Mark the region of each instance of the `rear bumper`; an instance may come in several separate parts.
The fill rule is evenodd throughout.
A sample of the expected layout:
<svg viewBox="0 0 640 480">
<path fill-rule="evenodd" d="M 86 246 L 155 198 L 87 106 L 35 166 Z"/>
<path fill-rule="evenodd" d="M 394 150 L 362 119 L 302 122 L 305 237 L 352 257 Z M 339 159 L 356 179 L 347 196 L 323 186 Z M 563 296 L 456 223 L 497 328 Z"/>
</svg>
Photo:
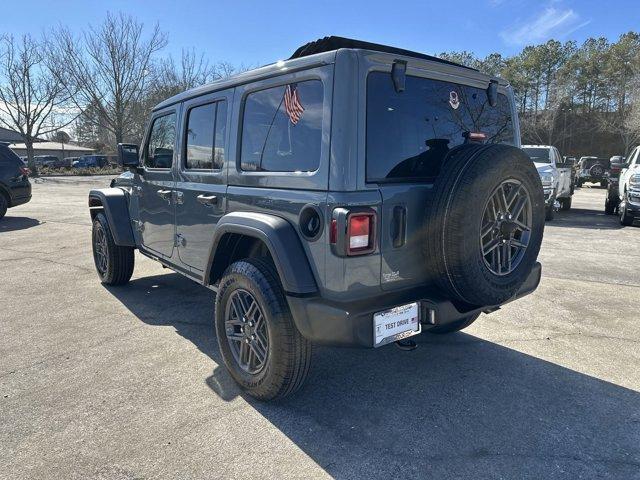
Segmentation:
<svg viewBox="0 0 640 480">
<path fill-rule="evenodd" d="M 26 181 L 18 184 L 12 185 L 10 188 L 11 192 L 11 207 L 13 207 L 30 202 L 32 195 L 30 182 Z"/>
<path fill-rule="evenodd" d="M 422 287 L 383 294 L 375 298 L 346 304 L 328 301 L 319 297 L 304 297 L 286 296 L 297 327 L 303 336 L 314 343 L 336 346 L 361 347 L 373 348 L 373 314 L 397 306 L 418 301 L 421 306 L 421 318 L 426 328 L 432 325 L 445 325 L 478 312 L 488 312 L 496 310 L 499 306 L 466 307 L 443 297 L 437 291 L 427 288 Z M 539 285 L 541 274 L 541 264 L 536 263 L 531 273 L 512 301 L 532 293 Z M 426 323 L 431 310 L 434 314 L 435 324 Z"/>
</svg>

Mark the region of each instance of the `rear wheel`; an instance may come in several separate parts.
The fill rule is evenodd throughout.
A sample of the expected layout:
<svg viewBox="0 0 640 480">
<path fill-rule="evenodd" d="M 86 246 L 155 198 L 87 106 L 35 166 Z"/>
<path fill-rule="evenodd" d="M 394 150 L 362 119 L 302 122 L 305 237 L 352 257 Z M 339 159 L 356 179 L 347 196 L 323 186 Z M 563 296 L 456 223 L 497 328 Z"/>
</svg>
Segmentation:
<svg viewBox="0 0 640 480">
<path fill-rule="evenodd" d="M 133 273 L 135 257 L 134 256 L 134 249 L 131 247 L 119 246 L 114 243 L 113 237 L 107 220 L 103 213 L 98 213 L 94 220 L 92 230 L 92 244 L 94 261 L 98 275 L 102 283 L 108 285 L 121 285 L 127 283 L 130 279 Z"/>
<path fill-rule="evenodd" d="M 426 255 L 433 281 L 449 296 L 474 305 L 497 305 L 513 297 L 531 272 L 539 252 L 544 226 L 544 202 L 542 185 L 537 171 L 527 155 L 519 149 L 510 146 L 493 144 L 489 145 L 465 145 L 452 150 L 446 159 L 433 190 L 433 199 L 427 212 Z"/>
<path fill-rule="evenodd" d="M 559 199 L 561 205 L 561 209 L 564 211 L 566 211 L 570 210 L 572 203 L 572 197 L 565 197 L 567 198 L 563 198 Z"/>
<path fill-rule="evenodd" d="M 8 203 L 6 197 L 4 196 L 2 192 L 0 192 L 0 219 L 2 219 L 5 215 L 7 211 L 8 207 Z"/>
<path fill-rule="evenodd" d="M 551 221 L 553 220 L 555 216 L 555 212 L 553 206 L 549 206 L 545 208 L 545 221 Z"/>
<path fill-rule="evenodd" d="M 615 207 L 613 203 L 610 198 L 606 198 L 605 203 L 605 214 L 609 215 L 613 215 L 615 212 Z"/>
<path fill-rule="evenodd" d="M 606 180 L 602 180 L 600 183 L 600 185 L 602 188 L 606 188 L 608 183 L 607 182 Z"/>
<path fill-rule="evenodd" d="M 426 330 L 428 333 L 439 334 L 445 334 L 454 332 L 459 331 L 471 325 L 480 315 L 480 312 L 463 318 L 445 325 L 435 326 Z"/>
<path fill-rule="evenodd" d="M 250 395 L 261 400 L 270 400 L 287 396 L 300 388 L 308 374 L 311 358 L 311 345 L 297 330 L 284 295 L 280 281 L 271 263 L 265 259 L 246 259 L 232 264 L 221 279 L 215 306 L 215 325 L 218 343 L 224 362 L 234 380 Z"/>
</svg>

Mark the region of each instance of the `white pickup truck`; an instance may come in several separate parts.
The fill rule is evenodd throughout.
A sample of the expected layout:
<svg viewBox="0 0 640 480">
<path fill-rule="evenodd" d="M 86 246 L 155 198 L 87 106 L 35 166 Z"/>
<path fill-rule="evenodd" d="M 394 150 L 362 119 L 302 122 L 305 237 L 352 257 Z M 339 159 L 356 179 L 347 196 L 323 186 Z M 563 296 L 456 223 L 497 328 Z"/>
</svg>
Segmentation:
<svg viewBox="0 0 640 480">
<path fill-rule="evenodd" d="M 637 146 L 628 157 L 628 167 L 622 170 L 619 177 L 618 190 L 620 202 L 619 207 L 620 220 L 621 224 L 627 226 L 632 224 L 635 219 L 640 219 L 640 146 Z"/>
<path fill-rule="evenodd" d="M 553 220 L 555 209 L 570 210 L 574 188 L 571 178 L 571 166 L 563 163 L 563 158 L 556 147 L 544 145 L 523 145 L 522 148 L 533 161 L 541 178 L 545 197 L 546 211 L 546 220 Z"/>
</svg>

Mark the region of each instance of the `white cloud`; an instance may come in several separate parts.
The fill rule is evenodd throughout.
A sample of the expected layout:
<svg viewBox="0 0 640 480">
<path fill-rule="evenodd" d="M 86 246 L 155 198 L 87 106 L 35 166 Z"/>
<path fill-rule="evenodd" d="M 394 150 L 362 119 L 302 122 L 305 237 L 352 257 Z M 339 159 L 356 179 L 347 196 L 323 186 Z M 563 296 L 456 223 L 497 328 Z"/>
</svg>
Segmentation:
<svg viewBox="0 0 640 480">
<path fill-rule="evenodd" d="M 572 9 L 563 9 L 549 6 L 534 17 L 522 22 L 517 22 L 514 26 L 504 30 L 500 34 L 501 37 L 507 44 L 520 46 L 528 44 L 541 42 L 549 39 L 553 37 L 562 38 L 578 29 L 583 27 L 588 24 L 591 20 L 582 21 L 581 16 Z"/>
</svg>

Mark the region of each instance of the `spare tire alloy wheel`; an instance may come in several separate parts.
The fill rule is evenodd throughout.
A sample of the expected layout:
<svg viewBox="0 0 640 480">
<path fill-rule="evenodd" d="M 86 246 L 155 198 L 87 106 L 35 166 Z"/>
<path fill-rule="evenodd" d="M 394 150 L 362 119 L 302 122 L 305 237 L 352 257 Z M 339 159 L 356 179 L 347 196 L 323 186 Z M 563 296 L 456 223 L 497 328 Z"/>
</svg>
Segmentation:
<svg viewBox="0 0 640 480">
<path fill-rule="evenodd" d="M 591 167 L 590 172 L 591 176 L 599 178 L 600 177 L 604 174 L 604 169 L 600 164 L 596 164 Z"/>
<path fill-rule="evenodd" d="M 490 196 L 485 206 L 480 237 L 483 258 L 486 266 L 493 273 L 500 276 L 513 272 L 520 264 L 529 243 L 532 222 L 531 201 L 529 194 L 520 181 L 515 179 L 510 179 L 502 182 Z"/>
<path fill-rule="evenodd" d="M 228 343 L 233 356 L 239 367 L 247 373 L 254 375 L 260 372 L 267 364 L 269 348 L 269 336 L 265 318 L 256 300 L 251 293 L 243 289 L 239 289 L 233 292 L 226 305 L 225 320 L 225 330 Z"/>
<path fill-rule="evenodd" d="M 542 240 L 545 216 L 545 205 L 542 185 L 537 171 L 527 155 L 519 149 L 508 145 L 493 144 L 489 145 L 464 145 L 451 150 L 432 191 L 432 201 L 427 209 L 426 248 L 426 259 L 431 278 L 449 298 L 459 299 L 467 304 L 481 306 L 501 304 L 514 297 L 527 279 L 535 264 Z"/>
</svg>

